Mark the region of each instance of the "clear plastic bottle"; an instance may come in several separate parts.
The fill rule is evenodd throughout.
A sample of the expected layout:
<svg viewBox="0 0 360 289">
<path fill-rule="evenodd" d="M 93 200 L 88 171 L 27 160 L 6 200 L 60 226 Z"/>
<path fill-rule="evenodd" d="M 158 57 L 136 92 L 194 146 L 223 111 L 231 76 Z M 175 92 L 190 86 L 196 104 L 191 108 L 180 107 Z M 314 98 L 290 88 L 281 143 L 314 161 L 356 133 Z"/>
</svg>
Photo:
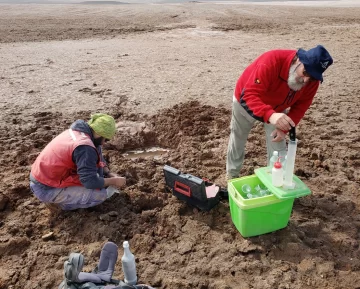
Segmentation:
<svg viewBox="0 0 360 289">
<path fill-rule="evenodd" d="M 286 166 L 287 156 L 286 154 L 285 156 L 282 162 L 281 161 L 283 169 L 285 171 L 286 170 Z"/>
<path fill-rule="evenodd" d="M 279 157 L 279 153 L 278 151 L 274 151 L 273 154 L 270 159 L 269 166 L 270 168 L 274 168 L 273 167 L 275 163 L 278 159 Z"/>
<path fill-rule="evenodd" d="M 274 165 L 272 169 L 272 183 L 275 187 L 279 187 L 283 186 L 284 178 L 284 172 L 280 161 L 278 160 Z"/>
<path fill-rule="evenodd" d="M 252 190 L 250 186 L 251 185 L 245 184 L 242 186 L 242 192 L 246 194 L 252 193 L 251 192 Z"/>
<path fill-rule="evenodd" d="M 260 190 L 259 194 L 261 197 L 266 196 L 270 193 L 269 192 L 268 189 L 264 189 Z"/>
<path fill-rule="evenodd" d="M 130 250 L 128 241 L 123 241 L 124 254 L 121 259 L 122 263 L 122 268 L 124 275 L 124 282 L 130 285 L 135 285 L 137 282 L 137 277 L 135 259 L 134 255 L 132 254 Z"/>
</svg>

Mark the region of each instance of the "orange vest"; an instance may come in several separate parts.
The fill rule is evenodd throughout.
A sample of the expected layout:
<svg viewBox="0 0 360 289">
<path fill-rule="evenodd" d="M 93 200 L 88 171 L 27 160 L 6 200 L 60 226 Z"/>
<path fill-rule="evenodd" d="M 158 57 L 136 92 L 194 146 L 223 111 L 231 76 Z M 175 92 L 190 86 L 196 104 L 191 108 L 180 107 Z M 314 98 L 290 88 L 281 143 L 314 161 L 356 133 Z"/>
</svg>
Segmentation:
<svg viewBox="0 0 360 289">
<path fill-rule="evenodd" d="M 60 134 L 51 141 L 38 156 L 31 168 L 31 173 L 34 178 L 41 183 L 51 187 L 62 188 L 72 186 L 82 186 L 77 173 L 77 167 L 72 159 L 72 155 L 75 148 L 81 145 L 87 145 L 93 147 L 98 156 L 97 167 L 104 167 L 99 154 L 89 135 L 85 134 L 85 133 L 69 129 Z"/>
</svg>

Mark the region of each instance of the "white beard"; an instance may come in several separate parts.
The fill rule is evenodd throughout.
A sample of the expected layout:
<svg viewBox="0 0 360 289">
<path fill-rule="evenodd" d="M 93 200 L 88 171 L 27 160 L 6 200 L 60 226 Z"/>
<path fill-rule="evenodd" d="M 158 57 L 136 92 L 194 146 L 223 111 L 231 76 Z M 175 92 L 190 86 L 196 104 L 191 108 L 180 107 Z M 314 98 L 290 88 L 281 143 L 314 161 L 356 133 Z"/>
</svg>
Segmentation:
<svg viewBox="0 0 360 289">
<path fill-rule="evenodd" d="M 295 91 L 299 91 L 300 89 L 306 85 L 307 84 L 303 82 L 305 81 L 297 75 L 296 70 L 298 66 L 299 65 L 294 64 L 290 67 L 289 71 L 288 84 L 289 88 Z"/>
</svg>

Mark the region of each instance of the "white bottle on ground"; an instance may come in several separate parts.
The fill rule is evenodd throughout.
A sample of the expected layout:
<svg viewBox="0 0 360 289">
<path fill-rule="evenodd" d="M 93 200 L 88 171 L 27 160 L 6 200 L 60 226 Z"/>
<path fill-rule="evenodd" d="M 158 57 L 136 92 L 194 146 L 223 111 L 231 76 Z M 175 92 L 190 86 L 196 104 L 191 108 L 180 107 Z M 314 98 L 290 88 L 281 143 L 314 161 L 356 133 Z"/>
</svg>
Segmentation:
<svg viewBox="0 0 360 289">
<path fill-rule="evenodd" d="M 284 173 L 281 162 L 280 161 L 276 161 L 272 169 L 272 182 L 273 186 L 278 187 L 279 187 L 283 186 L 284 178 Z"/>
<path fill-rule="evenodd" d="M 130 285 L 135 285 L 137 282 L 136 266 L 135 262 L 135 258 L 133 254 L 131 252 L 129 248 L 129 244 L 127 240 L 123 242 L 124 254 L 121 259 L 122 261 L 122 268 L 124 275 L 124 282 Z"/>
<path fill-rule="evenodd" d="M 278 151 L 274 151 L 273 154 L 270 159 L 269 166 L 270 168 L 274 168 L 273 167 L 275 163 L 278 159 L 279 157 L 279 153 Z"/>
</svg>

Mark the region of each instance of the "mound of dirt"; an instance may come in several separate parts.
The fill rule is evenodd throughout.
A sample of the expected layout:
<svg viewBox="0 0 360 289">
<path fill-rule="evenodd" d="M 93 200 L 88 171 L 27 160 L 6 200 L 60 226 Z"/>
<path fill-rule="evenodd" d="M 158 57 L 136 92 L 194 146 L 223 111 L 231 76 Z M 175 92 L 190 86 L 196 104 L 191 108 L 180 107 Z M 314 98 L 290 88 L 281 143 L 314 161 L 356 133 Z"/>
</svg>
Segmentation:
<svg viewBox="0 0 360 289">
<path fill-rule="evenodd" d="M 207 106 L 193 101 L 180 104 L 152 116 L 128 114 L 120 111 L 117 121 L 119 132 L 114 140 L 105 145 L 104 151 L 112 171 L 127 177 L 127 187 L 119 194 L 97 207 L 53 214 L 32 195 L 28 187 L 29 167 L 39 152 L 57 132 L 66 129 L 73 120 L 63 118 L 62 114 L 40 113 L 34 115 L 34 125 L 28 128 L 8 131 L 10 142 L 0 141 L 4 150 L 1 156 L 3 182 L 0 202 L 2 211 L 0 250 L 3 268 L 0 288 L 34 288 L 32 284 L 42 284 L 40 288 L 54 288 L 61 280 L 63 275 L 62 266 L 69 253 L 73 251 L 84 253 L 87 263 L 85 270 L 90 270 L 96 265 L 102 244 L 109 240 L 121 246 L 123 240 L 129 240 L 137 261 L 139 281 L 151 284 L 160 288 L 238 288 L 238 283 L 244 288 L 297 288 L 309 280 L 309 287 L 316 288 L 328 284 L 330 288 L 337 279 L 345 285 L 350 279 L 357 280 L 360 267 L 358 240 L 360 218 L 354 202 L 343 199 L 341 187 L 350 186 L 355 182 L 351 167 L 359 161 L 359 154 L 348 152 L 341 167 L 334 166 L 335 158 L 327 151 L 316 150 L 307 152 L 306 135 L 300 135 L 301 147 L 297 174 L 319 192 L 313 196 L 296 200 L 289 226 L 280 231 L 244 240 L 231 222 L 228 202 L 224 201 L 208 212 L 202 212 L 177 199 L 165 190 L 163 166 L 167 164 L 194 175 L 207 178 L 221 185 L 225 185 L 225 154 L 229 131 L 230 111 L 224 108 Z M 250 136 L 243 174 L 250 174 L 255 167 L 265 165 L 265 142 L 259 135 L 263 126 L 257 125 Z M 162 149 L 162 154 L 139 157 L 135 154 L 127 157 L 127 151 L 157 147 Z M 320 173 L 337 180 L 336 184 L 325 186 L 316 179 Z M 118 263 L 114 277 L 123 278 L 121 267 Z M 350 177 L 340 182 L 339 170 Z M 76 117 L 84 117 L 87 112 L 81 112 Z M 337 233 L 328 234 L 329 230 L 335 228 Z M 346 277 L 340 275 L 345 271 L 349 272 Z"/>
</svg>

